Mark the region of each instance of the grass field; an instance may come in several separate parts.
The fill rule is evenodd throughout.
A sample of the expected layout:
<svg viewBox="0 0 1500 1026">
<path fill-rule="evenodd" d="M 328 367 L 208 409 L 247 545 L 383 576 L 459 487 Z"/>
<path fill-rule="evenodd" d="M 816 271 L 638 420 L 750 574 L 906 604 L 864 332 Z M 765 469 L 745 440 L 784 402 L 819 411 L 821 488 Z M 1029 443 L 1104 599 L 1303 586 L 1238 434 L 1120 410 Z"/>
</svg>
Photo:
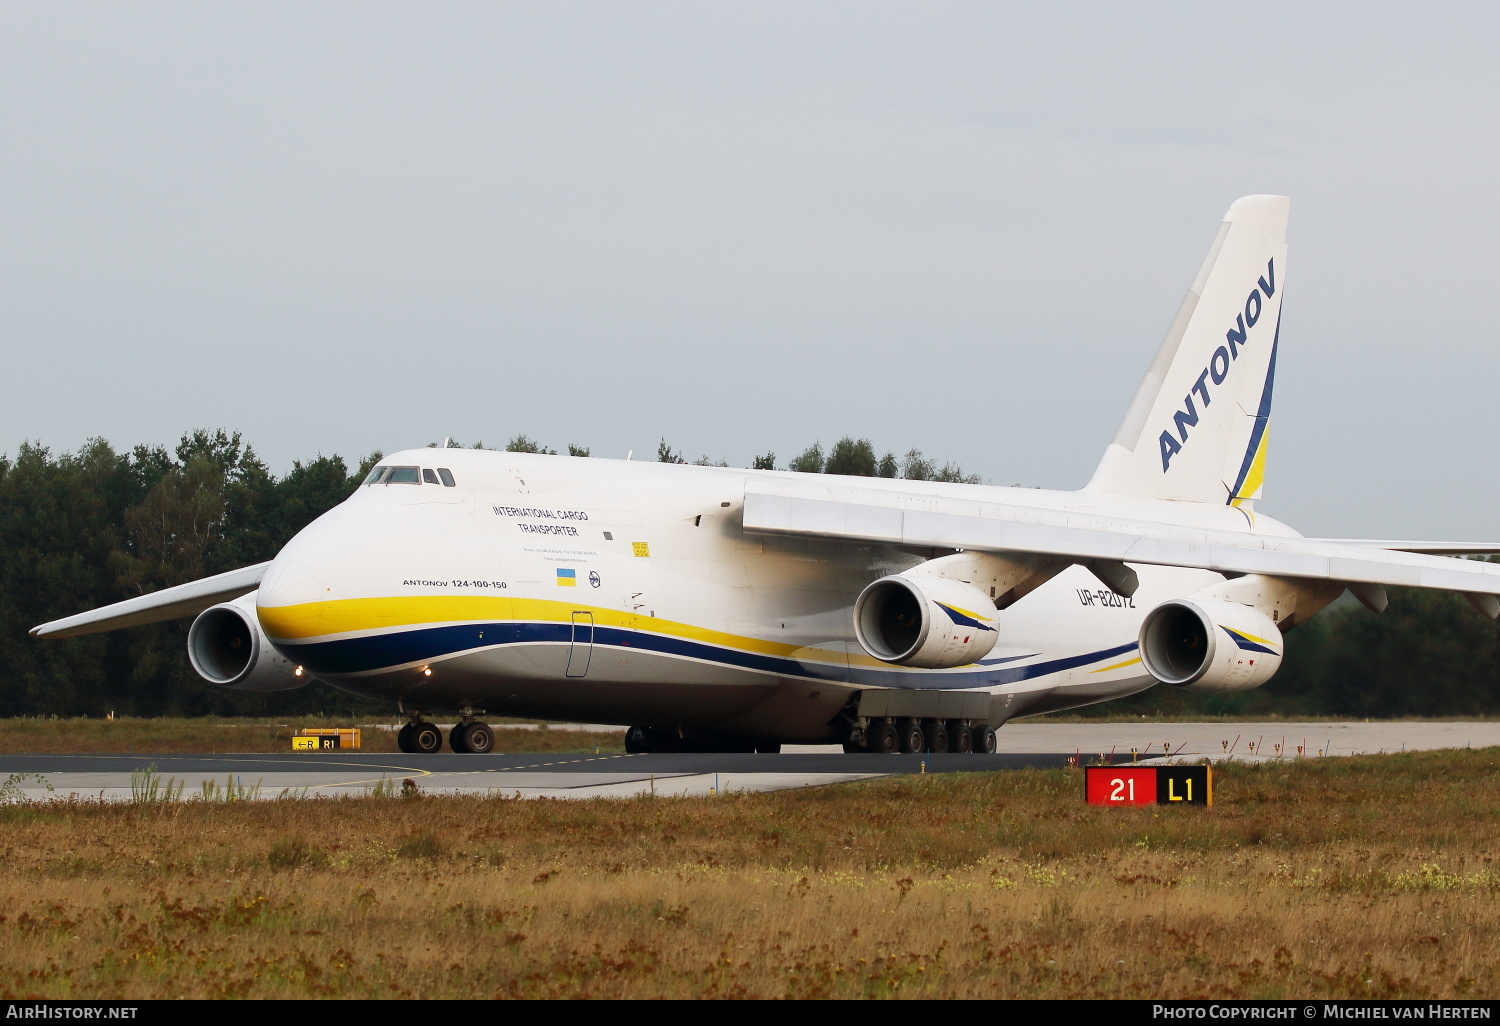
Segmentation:
<svg viewBox="0 0 1500 1026">
<path fill-rule="evenodd" d="M 26 718 L 0 719 L 0 754 L 76 753 L 122 753 L 181 754 L 290 752 L 290 738 L 301 728 L 362 726 L 361 750 L 378 753 L 397 751 L 395 730 L 371 729 L 368 720 L 303 717 L 293 721 L 206 718 L 70 718 L 66 719 Z M 494 720 L 495 752 L 623 752 L 624 731 L 605 733 L 558 729 L 518 729 Z"/>
<path fill-rule="evenodd" d="M 1099 809 L 1082 805 L 1079 770 L 903 777 L 835 787 L 711 798 L 558 801 L 417 796 L 254 802 L 0 805 L 5 873 L 0 878 L 0 994 L 6 997 L 472 997 L 876 997 L 1059 996 L 1435 997 L 1500 994 L 1500 864 L 1500 750 L 1474 750 L 1222 768 L 1216 775 L 1215 808 Z"/>
</svg>

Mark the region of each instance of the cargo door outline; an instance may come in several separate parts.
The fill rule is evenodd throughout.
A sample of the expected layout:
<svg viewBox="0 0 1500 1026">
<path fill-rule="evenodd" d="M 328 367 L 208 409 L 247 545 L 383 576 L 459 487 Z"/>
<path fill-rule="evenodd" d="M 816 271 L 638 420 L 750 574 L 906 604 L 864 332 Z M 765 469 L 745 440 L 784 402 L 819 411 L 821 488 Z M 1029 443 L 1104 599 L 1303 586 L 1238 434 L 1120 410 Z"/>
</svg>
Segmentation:
<svg viewBox="0 0 1500 1026">
<path fill-rule="evenodd" d="M 570 646 L 565 676 L 569 678 L 582 678 L 586 676 L 591 660 L 594 632 L 594 619 L 591 611 L 573 611 L 572 616 Z"/>
</svg>

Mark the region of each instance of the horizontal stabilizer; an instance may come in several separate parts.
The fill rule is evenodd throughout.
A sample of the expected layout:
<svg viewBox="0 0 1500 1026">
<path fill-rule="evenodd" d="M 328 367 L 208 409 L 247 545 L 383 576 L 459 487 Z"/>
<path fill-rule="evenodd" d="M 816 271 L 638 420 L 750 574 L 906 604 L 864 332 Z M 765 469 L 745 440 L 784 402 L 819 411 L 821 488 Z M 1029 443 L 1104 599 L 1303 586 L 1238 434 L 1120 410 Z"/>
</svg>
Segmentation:
<svg viewBox="0 0 1500 1026">
<path fill-rule="evenodd" d="M 164 621 L 196 614 L 217 604 L 254 591 L 270 563 L 266 562 L 169 588 L 47 623 L 31 629 L 31 636 L 50 638 L 65 638 Z"/>
<path fill-rule="evenodd" d="M 1481 594 L 1500 594 L 1500 564 L 1301 538 L 1194 528 L 1144 521 L 910 493 L 766 480 L 746 488 L 743 527 L 748 531 L 996 552 L 1040 554 L 1080 563 L 1099 560 L 1195 568 L 1233 574 L 1251 574 L 1363 584 L 1420 587 Z"/>
</svg>

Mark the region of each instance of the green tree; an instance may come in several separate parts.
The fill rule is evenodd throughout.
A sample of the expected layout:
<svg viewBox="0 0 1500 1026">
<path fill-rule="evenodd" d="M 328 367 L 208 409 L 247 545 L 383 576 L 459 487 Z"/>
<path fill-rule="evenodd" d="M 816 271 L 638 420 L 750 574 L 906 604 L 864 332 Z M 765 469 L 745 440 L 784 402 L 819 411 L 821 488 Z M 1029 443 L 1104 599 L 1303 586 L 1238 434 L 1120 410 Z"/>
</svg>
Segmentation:
<svg viewBox="0 0 1500 1026">
<path fill-rule="evenodd" d="M 774 452 L 769 452 L 763 455 L 754 457 L 752 464 L 752 469 L 761 470 L 775 470 L 775 456 Z"/>
<path fill-rule="evenodd" d="M 911 448 L 902 460 L 900 477 L 909 480 L 931 480 L 935 478 L 936 470 L 932 463 L 924 457 L 919 449 Z"/>
<path fill-rule="evenodd" d="M 674 464 L 686 464 L 686 459 L 667 445 L 663 437 L 658 444 L 657 458 L 658 462 Z"/>
<path fill-rule="evenodd" d="M 948 483 L 981 484 L 981 479 L 979 475 L 965 475 L 958 464 L 946 461 L 942 468 L 937 471 L 932 475 L 931 480 Z"/>
<path fill-rule="evenodd" d="M 514 437 L 505 447 L 505 451 L 513 452 L 557 455 L 556 450 L 550 450 L 525 434 L 521 434 Z M 481 448 L 477 444 L 475 448 Z"/>
<path fill-rule="evenodd" d="M 823 473 L 832 474 L 875 477 L 878 472 L 878 462 L 873 446 L 868 439 L 855 440 L 846 436 L 838 440 L 831 449 L 823 469 Z"/>
<path fill-rule="evenodd" d="M 789 463 L 788 469 L 795 472 L 804 473 L 823 473 L 824 455 L 820 443 L 816 442 Z"/>
</svg>

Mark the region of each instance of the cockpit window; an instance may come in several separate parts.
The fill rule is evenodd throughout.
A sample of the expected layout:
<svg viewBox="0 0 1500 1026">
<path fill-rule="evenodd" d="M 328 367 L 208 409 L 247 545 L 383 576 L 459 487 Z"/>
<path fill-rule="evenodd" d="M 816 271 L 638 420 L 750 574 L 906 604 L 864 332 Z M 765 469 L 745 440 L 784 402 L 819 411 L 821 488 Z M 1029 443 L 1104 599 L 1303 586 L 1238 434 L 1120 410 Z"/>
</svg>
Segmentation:
<svg viewBox="0 0 1500 1026">
<path fill-rule="evenodd" d="M 438 468 L 437 472 L 444 486 L 449 487 L 455 487 L 456 483 L 453 475 L 449 469 L 445 468 Z"/>
<path fill-rule="evenodd" d="M 433 471 L 415 467 L 403 467 L 377 466 L 370 471 L 363 483 L 367 485 L 384 484 L 420 484 L 424 481 L 434 485 L 439 483 Z M 446 470 L 438 473 L 447 474 Z"/>
</svg>

